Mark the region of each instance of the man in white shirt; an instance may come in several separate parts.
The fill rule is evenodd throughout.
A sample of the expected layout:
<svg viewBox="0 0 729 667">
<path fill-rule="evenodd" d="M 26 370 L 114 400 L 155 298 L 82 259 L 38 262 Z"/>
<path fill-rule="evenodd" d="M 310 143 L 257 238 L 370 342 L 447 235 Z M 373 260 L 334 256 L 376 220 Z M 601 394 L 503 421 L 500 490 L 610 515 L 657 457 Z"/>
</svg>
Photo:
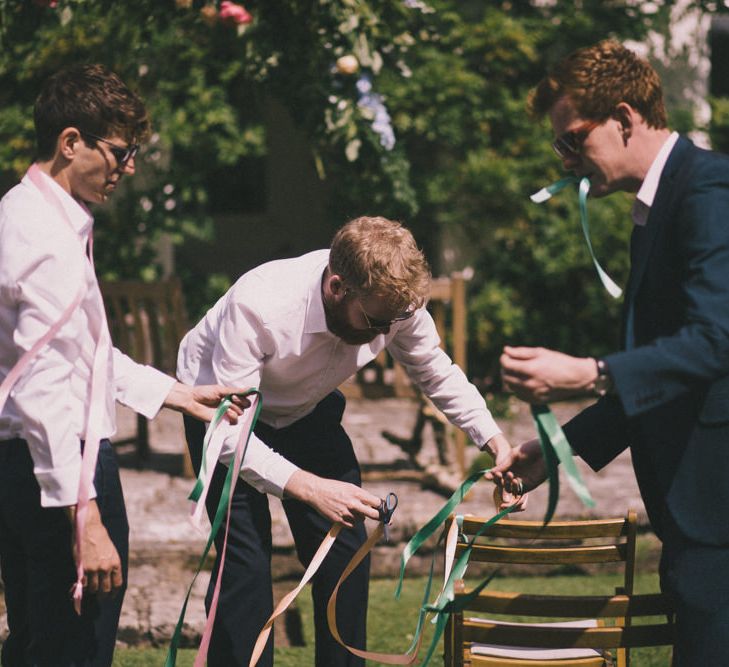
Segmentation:
<svg viewBox="0 0 729 667">
<path fill-rule="evenodd" d="M 407 228 L 383 218 L 359 217 L 337 232 L 330 248 L 295 258 L 270 262 L 244 274 L 182 341 L 178 359 L 178 378 L 184 382 L 219 382 L 260 388 L 264 405 L 236 485 L 220 600 L 208 658 L 210 667 L 248 665 L 255 639 L 272 610 L 270 518 L 266 492 L 282 498 L 301 562 L 307 564 L 333 521 L 346 526 L 313 581 L 316 636 L 316 664 L 322 667 L 364 664 L 336 643 L 326 625 L 326 604 L 343 569 L 366 538 L 362 517 L 378 518 L 379 498 L 361 489 L 360 471 L 351 442 L 340 424 L 345 402 L 337 387 L 385 349 L 401 363 L 412 379 L 451 421 L 502 461 L 510 449 L 477 390 L 441 349 L 435 325 L 424 306 L 429 290 L 430 273 L 425 259 Z M 369 564 L 365 562 L 348 580 L 340 593 L 338 626 L 346 644 L 365 647 Z M 200 464 L 204 424 L 186 417 L 186 431 L 194 466 Z M 239 427 L 227 425 L 216 436 L 224 439 L 222 461 L 229 463 Z M 226 467 L 219 463 L 208 499 L 208 513 L 215 512 Z M 272 643 L 270 639 L 260 665 L 272 665 Z"/>
<path fill-rule="evenodd" d="M 143 103 L 112 73 L 98 65 L 70 67 L 47 80 L 34 106 L 38 159 L 20 183 L 0 201 L 0 381 L 7 379 L 16 363 L 59 322 L 63 322 L 19 375 L 0 414 L 0 559 L 10 633 L 2 647 L 3 666 L 110 666 L 126 578 L 128 547 L 128 527 L 116 460 L 108 439 L 115 431 L 115 399 L 152 418 L 163 405 L 209 420 L 222 396 L 232 391 L 222 386 L 190 388 L 150 367 L 138 365 L 111 347 L 103 305 L 89 252 L 93 219 L 86 205 L 104 202 L 125 174 L 133 174 L 137 142 L 145 136 L 148 124 Z M 81 615 L 75 613 L 69 591 L 76 578 L 73 525 L 80 490 L 82 442 L 102 439 L 80 548 L 86 586 Z M 227 415 L 234 422 L 243 402 Z"/>
<path fill-rule="evenodd" d="M 501 359 L 504 381 L 525 401 L 540 402 L 587 394 L 598 395 L 600 399 L 565 425 L 565 433 L 575 451 L 597 471 L 628 447 L 649 518 L 663 546 L 660 570 L 662 588 L 674 594 L 676 602 L 676 642 L 673 665 L 680 667 L 728 664 L 729 656 L 729 496 L 726 492 L 729 462 L 729 158 L 700 148 L 668 129 L 660 80 L 651 65 L 617 42 L 607 40 L 574 52 L 559 62 L 538 85 L 532 99 L 535 113 L 549 116 L 557 139 L 553 145 L 565 168 L 591 180 L 591 195 L 601 197 L 617 191 L 636 193 L 631 244 L 631 270 L 626 290 L 621 336 L 621 350 L 599 359 L 571 356 L 543 348 L 506 347 Z M 544 480 L 545 468 L 537 441 L 518 446 L 496 475 L 510 487 L 515 476 L 527 491 Z"/>
</svg>

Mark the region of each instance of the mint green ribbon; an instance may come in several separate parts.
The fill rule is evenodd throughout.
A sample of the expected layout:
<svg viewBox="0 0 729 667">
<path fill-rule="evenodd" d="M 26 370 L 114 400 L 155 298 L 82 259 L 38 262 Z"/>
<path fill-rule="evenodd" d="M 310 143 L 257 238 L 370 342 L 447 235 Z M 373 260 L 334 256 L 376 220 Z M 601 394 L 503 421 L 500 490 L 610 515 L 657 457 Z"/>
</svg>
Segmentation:
<svg viewBox="0 0 729 667">
<path fill-rule="evenodd" d="M 590 237 L 587 207 L 587 199 L 590 188 L 590 182 L 588 177 L 568 176 L 542 189 L 530 197 L 533 202 L 542 203 L 569 185 L 579 182 L 579 199 L 580 219 L 584 237 L 593 263 L 600 279 L 604 287 L 613 298 L 619 298 L 622 294 L 622 290 L 610 277 L 600 265 L 594 253 Z"/>
<path fill-rule="evenodd" d="M 511 505 L 498 513 L 484 523 L 474 535 L 454 565 L 445 584 L 443 589 L 432 605 L 426 605 L 422 611 L 434 613 L 435 615 L 431 621 L 435 626 L 434 634 L 422 663 L 420 667 L 427 667 L 433 655 L 439 644 L 447 623 L 449 614 L 461 612 L 493 579 L 497 575 L 498 570 L 491 573 L 474 588 L 468 595 L 460 598 L 456 603 L 454 589 L 456 581 L 464 577 L 470 556 L 478 538 L 488 528 L 515 509 L 517 505 Z"/>
<path fill-rule="evenodd" d="M 203 442 L 201 465 L 199 473 L 194 486 L 188 497 L 189 500 L 196 501 L 200 498 L 204 489 L 204 479 L 207 469 L 206 454 L 214 432 L 225 415 L 232 402 L 230 399 L 233 395 L 229 397 L 225 397 L 216 410 L 215 414 L 206 431 Z M 245 397 L 260 393 L 253 388 L 235 395 Z M 261 402 L 259 401 L 256 408 L 256 412 L 253 423 L 255 426 L 260 410 Z"/>
<path fill-rule="evenodd" d="M 557 467 L 558 462 L 562 464 L 567 476 L 568 481 L 573 490 L 586 507 L 594 507 L 595 503 L 590 494 L 576 466 L 570 445 L 563 431 L 548 405 L 531 405 L 531 412 L 535 422 L 549 481 L 549 495 L 548 506 L 544 521 L 544 526 L 550 522 L 554 514 L 559 494 L 559 476 Z"/>
<path fill-rule="evenodd" d="M 412 651 L 417 644 L 424 627 L 424 623 L 427 613 L 436 612 L 432 622 L 436 627 L 435 634 L 422 665 L 427 665 L 444 631 L 447 620 L 448 612 L 444 611 L 447 604 L 453 601 L 454 596 L 453 591 L 455 581 L 463 576 L 473 545 L 472 543 L 455 563 L 441 593 L 433 604 L 428 604 L 432 585 L 437 547 L 433 554 L 429 573 L 415 631 L 408 653 Z M 394 596 L 400 598 L 407 563 L 427 539 L 442 525 L 458 504 L 462 502 L 469 489 L 491 469 L 487 468 L 477 471 L 464 480 L 437 513 L 412 537 L 403 550 L 401 557 L 400 573 Z M 474 539 L 489 527 L 515 509 L 513 504 L 499 512 L 485 523 Z M 481 590 L 488 582 L 482 582 Z"/>
<path fill-rule="evenodd" d="M 211 526 L 211 530 L 196 571 L 187 591 L 176 626 L 171 639 L 164 667 L 175 667 L 180 638 L 187 607 L 193 586 L 204 565 L 209 552 L 225 516 L 231 492 L 234 487 L 239 471 L 234 470 L 234 466 L 230 464 L 223 486 L 221 494 Z M 213 432 L 220 422 L 225 414 L 232 404 L 232 395 L 225 397 L 218 407 L 205 435 L 203 448 L 201 470 L 195 485 L 189 497 L 194 501 L 199 498 L 204 487 L 202 482 L 205 462 L 205 454 Z M 258 395 L 258 399 L 250 430 L 245 442 L 241 463 L 244 459 L 250 437 L 254 429 L 261 411 L 262 399 L 260 392 L 256 389 L 251 389 L 236 395 L 241 396 Z"/>
<path fill-rule="evenodd" d="M 401 593 L 407 562 L 430 536 L 441 526 L 452 512 L 463 500 L 469 489 L 491 469 L 480 470 L 472 474 L 465 480 L 461 484 L 437 513 L 415 533 L 403 550 L 401 557 L 399 577 L 395 592 L 395 598 L 399 599 Z"/>
<path fill-rule="evenodd" d="M 585 505 L 591 507 L 595 504 L 576 467 L 570 446 L 551 409 L 545 405 L 532 405 L 531 409 L 547 469 L 549 484 L 549 501 L 543 524 L 547 525 L 553 517 L 559 497 L 559 477 L 557 463 L 562 463 L 572 488 Z M 445 630 L 449 614 L 460 612 L 489 585 L 499 570 L 494 571 L 485 578 L 467 595 L 455 600 L 454 583 L 464 576 L 470 556 L 477 539 L 488 528 L 515 509 L 513 505 L 499 512 L 482 525 L 474 535 L 454 565 L 441 593 L 433 604 L 424 606 L 420 611 L 436 614 L 431 622 L 435 625 L 434 635 L 421 665 L 427 667 Z M 446 504 L 411 540 L 405 548 L 401 565 L 401 578 L 398 588 L 399 592 L 406 561 L 437 527 L 436 520 L 444 514 L 448 515 L 456 498 L 462 499 L 466 492 L 488 470 L 482 470 L 470 476 L 453 495 Z"/>
</svg>

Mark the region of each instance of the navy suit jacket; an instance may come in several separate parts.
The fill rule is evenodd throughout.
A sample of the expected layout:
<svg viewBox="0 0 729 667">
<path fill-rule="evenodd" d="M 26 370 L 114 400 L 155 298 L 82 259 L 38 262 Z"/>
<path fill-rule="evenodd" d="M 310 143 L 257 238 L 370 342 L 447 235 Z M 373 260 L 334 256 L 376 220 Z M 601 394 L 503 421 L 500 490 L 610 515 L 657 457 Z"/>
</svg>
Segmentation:
<svg viewBox="0 0 729 667">
<path fill-rule="evenodd" d="M 629 446 L 637 478 L 651 523 L 661 538 L 668 511 L 683 535 L 702 544 L 729 545 L 729 158 L 694 146 L 688 139 L 679 138 L 665 165 L 645 228 L 635 228 L 631 245 L 631 268 L 623 310 L 623 350 L 606 357 L 616 390 L 579 414 L 564 427 L 567 436 L 575 451 L 597 471 Z"/>
</svg>

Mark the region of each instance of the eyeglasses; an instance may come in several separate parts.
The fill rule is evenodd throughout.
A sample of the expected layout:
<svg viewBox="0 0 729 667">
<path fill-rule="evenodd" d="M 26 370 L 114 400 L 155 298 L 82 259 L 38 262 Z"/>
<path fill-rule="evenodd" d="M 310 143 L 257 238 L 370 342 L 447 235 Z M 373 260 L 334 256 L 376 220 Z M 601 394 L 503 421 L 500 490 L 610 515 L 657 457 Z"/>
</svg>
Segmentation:
<svg viewBox="0 0 729 667">
<path fill-rule="evenodd" d="M 413 317 L 415 313 L 415 309 L 402 312 L 400 314 L 389 320 L 382 320 L 373 318 L 367 314 L 358 297 L 357 299 L 357 303 L 367 323 L 368 329 L 379 330 L 385 330 L 390 328 L 394 323 L 407 320 Z"/>
<path fill-rule="evenodd" d="M 563 134 L 556 138 L 552 144 L 553 149 L 560 159 L 565 159 L 579 155 L 582 145 L 590 133 L 604 121 L 587 121 L 578 127 Z"/>
<path fill-rule="evenodd" d="M 129 160 L 133 159 L 137 154 L 140 148 L 139 144 L 131 144 L 126 147 L 119 146 L 106 139 L 84 131 L 80 131 L 81 135 L 96 141 L 100 141 L 106 144 L 110 147 L 109 149 L 116 161 L 119 168 L 122 169 L 125 167 Z"/>
</svg>

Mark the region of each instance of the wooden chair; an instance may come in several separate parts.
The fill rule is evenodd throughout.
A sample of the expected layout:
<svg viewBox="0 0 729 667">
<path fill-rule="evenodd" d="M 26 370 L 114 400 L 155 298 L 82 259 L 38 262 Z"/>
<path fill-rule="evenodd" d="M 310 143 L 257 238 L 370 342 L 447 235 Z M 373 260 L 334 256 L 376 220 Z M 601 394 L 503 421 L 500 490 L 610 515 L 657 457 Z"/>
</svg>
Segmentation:
<svg viewBox="0 0 729 667">
<path fill-rule="evenodd" d="M 673 645 L 673 625 L 664 616 L 672 612 L 670 602 L 663 594 L 637 595 L 633 592 L 635 557 L 636 514 L 630 510 L 625 518 L 561 522 L 554 522 L 543 528 L 541 522 L 502 520 L 484 532 L 485 542 L 480 538 L 470 557 L 470 562 L 494 563 L 502 567 L 513 564 L 585 567 L 600 563 L 618 563 L 623 569 L 623 583 L 613 595 L 536 595 L 491 590 L 493 583 L 472 600 L 463 612 L 451 616 L 446 629 L 444 652 L 446 666 L 499 667 L 603 667 L 616 664 L 625 667 L 629 664 L 629 648 L 641 646 Z M 467 536 L 475 534 L 485 520 L 473 517 L 464 517 L 462 531 Z M 471 590 L 460 580 L 455 587 L 456 600 L 463 599 Z M 633 620 L 642 616 L 663 616 L 659 621 L 644 625 L 634 625 Z M 482 618 L 483 614 L 499 614 L 500 619 Z M 456 552 L 461 554 L 466 545 L 460 544 Z M 525 623 L 524 616 L 533 619 Z"/>
<path fill-rule="evenodd" d="M 179 343 L 188 330 L 188 321 L 179 278 L 173 277 L 152 283 L 137 281 L 102 281 L 100 285 L 105 305 L 113 343 L 123 352 L 139 363 L 151 365 L 168 374 L 175 376 L 177 354 Z M 135 443 L 138 459 L 141 463 L 149 457 L 149 435 L 147 418 L 137 414 L 137 432 L 135 436 L 115 442 L 119 444 Z M 185 450 L 184 471 L 185 476 L 192 476 L 192 469 Z"/>
</svg>

